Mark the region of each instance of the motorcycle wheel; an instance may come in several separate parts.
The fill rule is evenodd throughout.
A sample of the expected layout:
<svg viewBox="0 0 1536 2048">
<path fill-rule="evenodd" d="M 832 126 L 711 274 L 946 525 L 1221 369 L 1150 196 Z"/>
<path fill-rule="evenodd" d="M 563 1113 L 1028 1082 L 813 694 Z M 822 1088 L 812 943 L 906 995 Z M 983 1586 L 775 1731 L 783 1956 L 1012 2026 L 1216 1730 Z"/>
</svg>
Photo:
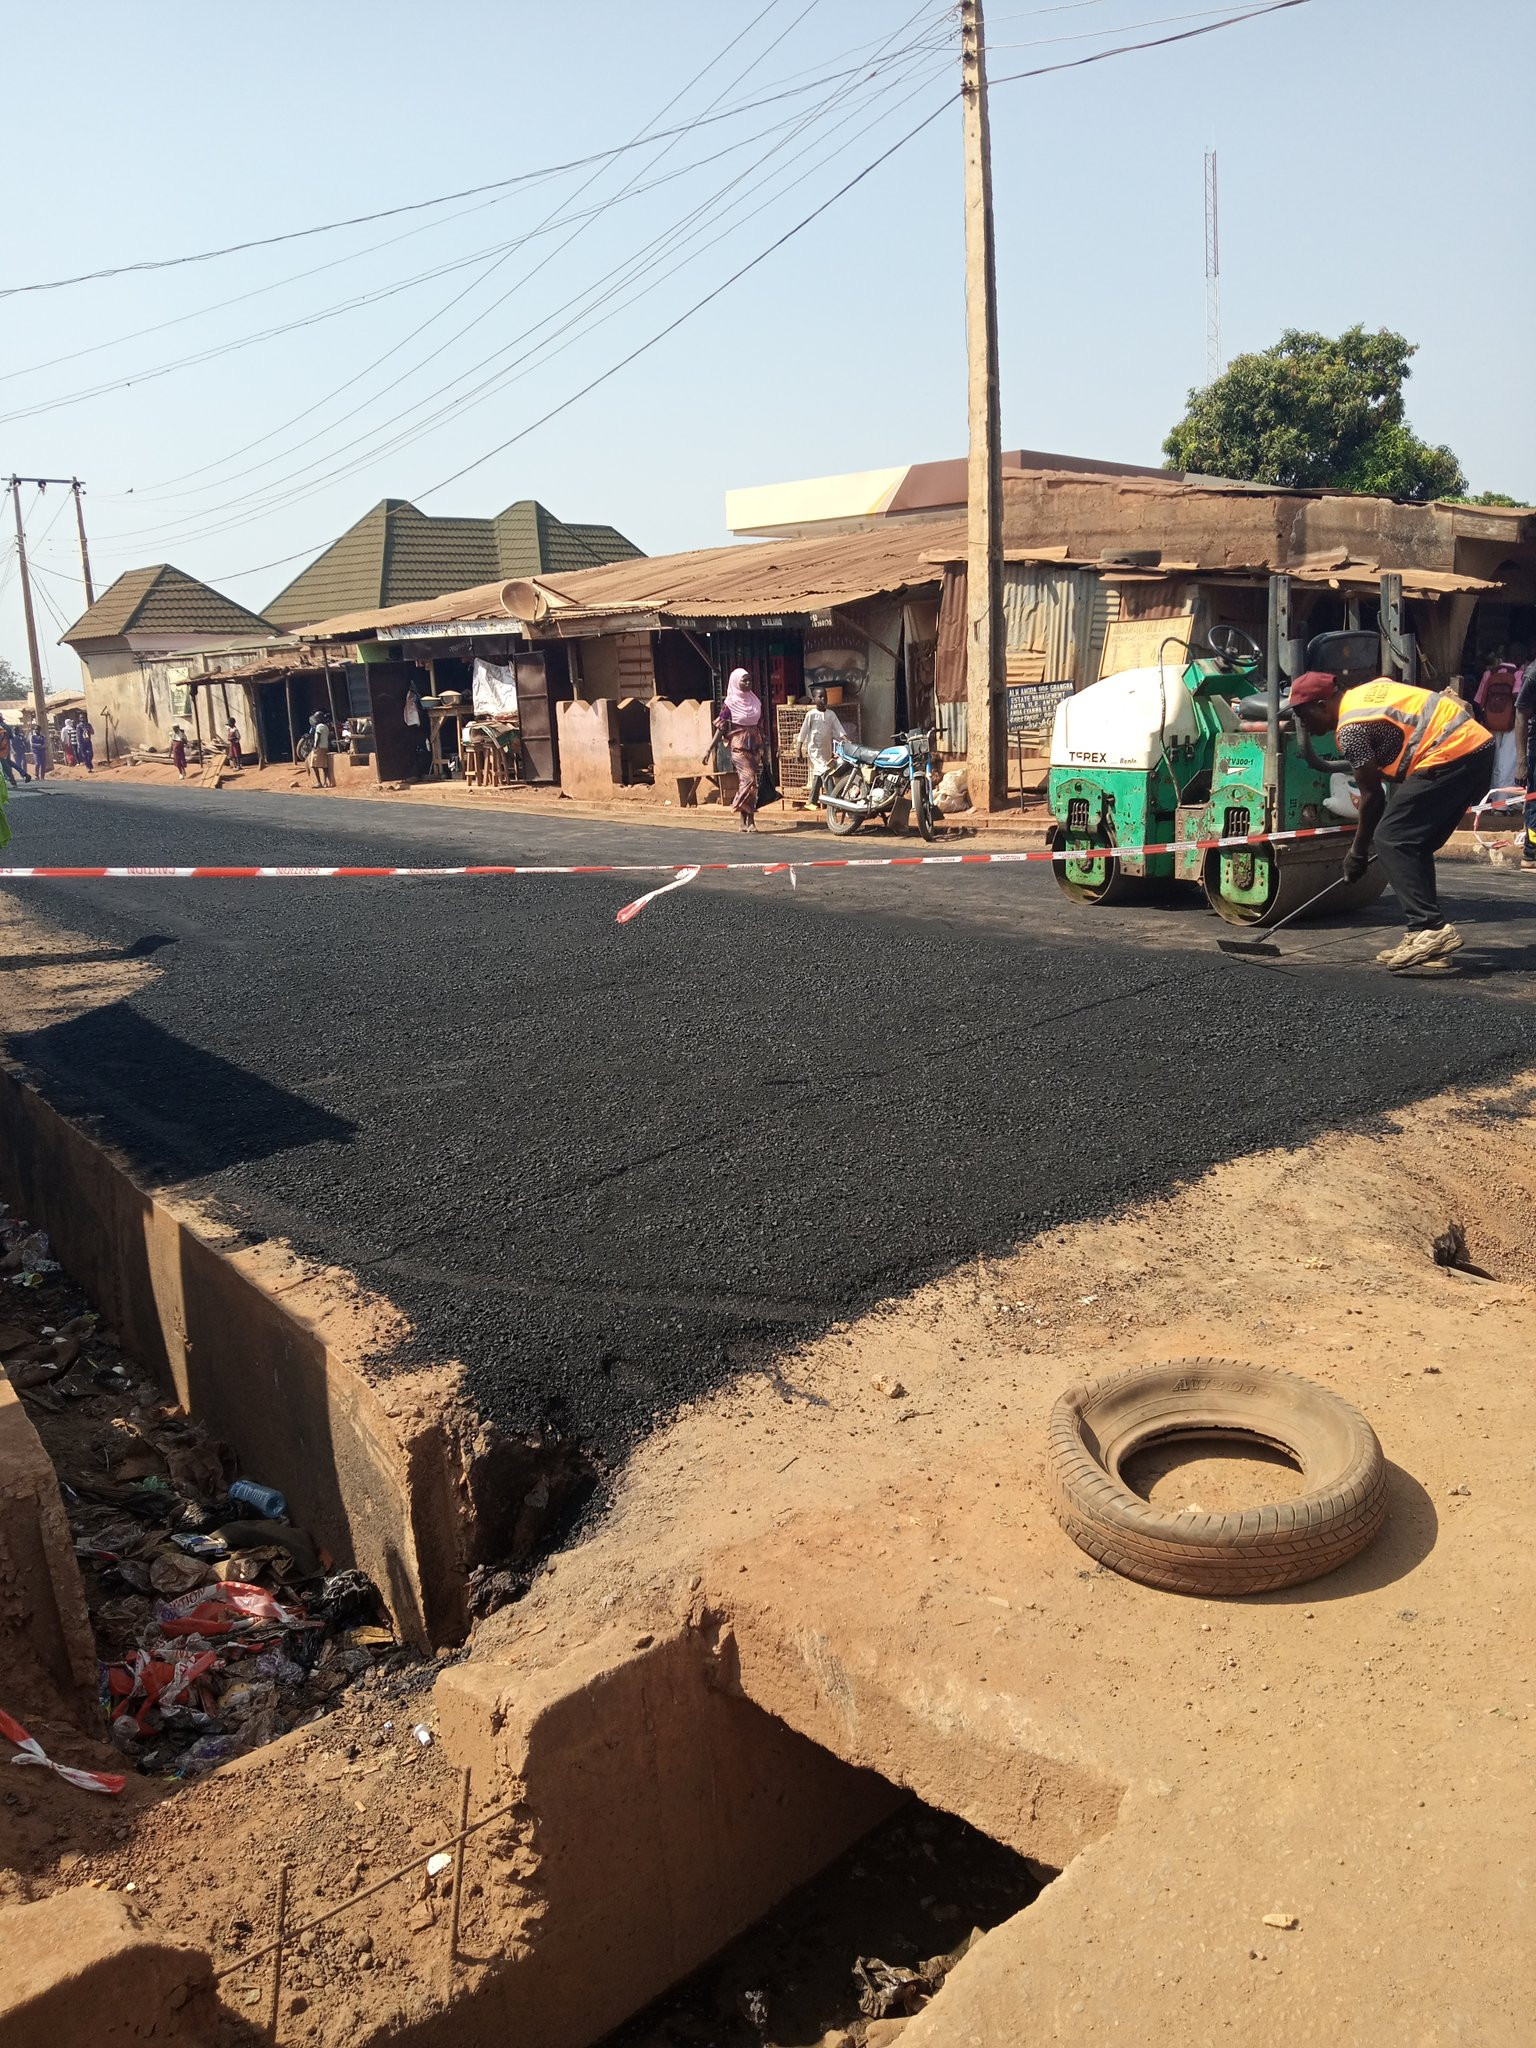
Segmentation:
<svg viewBox="0 0 1536 2048">
<path fill-rule="evenodd" d="M 825 813 L 827 828 L 834 836 L 845 837 L 854 835 L 865 821 L 860 815 L 827 807 Z M 854 771 L 845 769 L 842 773 L 834 771 L 825 778 L 822 792 L 824 796 L 845 797 L 851 794 L 858 779 Z"/>
<path fill-rule="evenodd" d="M 925 778 L 914 782 L 912 794 L 913 815 L 919 832 L 924 841 L 931 843 L 936 839 L 936 825 L 932 794 Z"/>
</svg>

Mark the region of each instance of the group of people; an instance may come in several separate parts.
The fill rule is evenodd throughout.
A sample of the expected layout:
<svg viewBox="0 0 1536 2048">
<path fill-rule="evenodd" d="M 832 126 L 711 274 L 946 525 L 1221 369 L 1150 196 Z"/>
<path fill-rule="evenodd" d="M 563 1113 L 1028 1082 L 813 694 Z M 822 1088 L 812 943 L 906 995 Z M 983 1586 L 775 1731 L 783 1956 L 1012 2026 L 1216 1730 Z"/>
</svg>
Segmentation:
<svg viewBox="0 0 1536 2048">
<path fill-rule="evenodd" d="M 15 788 L 22 782 L 44 782 L 50 763 L 50 739 L 55 739 L 65 766 L 84 766 L 88 773 L 94 770 L 94 727 L 84 710 L 65 715 L 53 736 L 40 724 L 12 728 L 0 714 L 0 775 L 8 787 Z"/>
<path fill-rule="evenodd" d="M 89 773 L 94 771 L 94 728 L 85 710 L 75 714 L 66 714 L 58 729 L 58 738 L 65 766 L 83 766 Z"/>
</svg>

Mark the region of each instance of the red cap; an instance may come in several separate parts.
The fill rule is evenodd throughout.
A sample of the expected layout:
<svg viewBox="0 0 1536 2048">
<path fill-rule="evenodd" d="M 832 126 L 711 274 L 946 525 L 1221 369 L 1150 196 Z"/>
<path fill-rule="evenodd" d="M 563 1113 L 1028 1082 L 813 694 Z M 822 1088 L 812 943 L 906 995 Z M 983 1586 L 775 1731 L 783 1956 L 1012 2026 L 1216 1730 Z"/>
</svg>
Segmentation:
<svg viewBox="0 0 1536 2048">
<path fill-rule="evenodd" d="M 1291 704 L 1305 706 L 1319 702 L 1341 691 L 1341 684 L 1338 677 L 1326 672 L 1312 671 L 1303 674 L 1292 683 L 1289 694 Z"/>
</svg>

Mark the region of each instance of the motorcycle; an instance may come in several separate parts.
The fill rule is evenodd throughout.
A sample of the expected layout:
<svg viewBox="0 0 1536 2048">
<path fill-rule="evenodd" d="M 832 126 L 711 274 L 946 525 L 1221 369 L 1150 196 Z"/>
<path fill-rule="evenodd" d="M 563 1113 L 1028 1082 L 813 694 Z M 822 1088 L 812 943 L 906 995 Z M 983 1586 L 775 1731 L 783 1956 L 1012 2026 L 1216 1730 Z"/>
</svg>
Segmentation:
<svg viewBox="0 0 1536 2048">
<path fill-rule="evenodd" d="M 909 812 L 925 842 L 935 839 L 938 816 L 934 798 L 936 732 L 914 728 L 884 748 L 864 747 L 845 740 L 837 741 L 834 761 L 823 780 L 816 799 L 825 812 L 828 829 L 836 836 L 851 836 L 870 818 L 881 818 L 889 830 L 902 828 Z"/>
</svg>

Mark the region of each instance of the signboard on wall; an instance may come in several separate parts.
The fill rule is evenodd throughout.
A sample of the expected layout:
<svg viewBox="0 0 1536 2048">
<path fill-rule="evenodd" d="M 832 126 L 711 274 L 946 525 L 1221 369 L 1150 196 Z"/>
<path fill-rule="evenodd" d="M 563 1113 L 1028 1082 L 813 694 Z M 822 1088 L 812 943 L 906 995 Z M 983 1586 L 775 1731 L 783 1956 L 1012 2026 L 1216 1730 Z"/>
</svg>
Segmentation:
<svg viewBox="0 0 1536 2048">
<path fill-rule="evenodd" d="M 1057 706 L 1075 693 L 1075 685 L 1071 681 L 1012 685 L 1006 688 L 1007 731 L 1011 735 L 1040 730 L 1052 724 Z"/>
</svg>

